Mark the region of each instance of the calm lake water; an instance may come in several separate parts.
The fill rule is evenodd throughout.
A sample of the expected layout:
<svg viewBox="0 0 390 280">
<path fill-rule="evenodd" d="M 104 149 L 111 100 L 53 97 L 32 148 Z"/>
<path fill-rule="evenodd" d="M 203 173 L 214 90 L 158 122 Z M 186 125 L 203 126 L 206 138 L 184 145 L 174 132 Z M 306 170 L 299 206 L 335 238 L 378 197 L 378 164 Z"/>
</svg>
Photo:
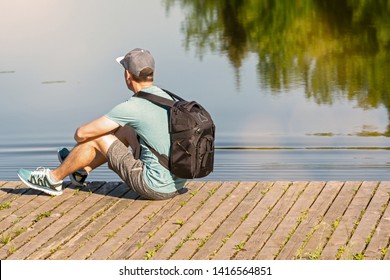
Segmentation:
<svg viewBox="0 0 390 280">
<path fill-rule="evenodd" d="M 17 180 L 16 170 L 21 167 L 33 169 L 39 166 L 53 167 L 57 165 L 56 151 L 59 146 L 74 146 L 73 133 L 77 127 L 109 111 L 114 105 L 127 99 L 130 93 L 123 82 L 123 70 L 114 59 L 137 47 L 149 49 L 156 59 L 156 84 L 175 92 L 185 98 L 197 100 L 211 112 L 217 127 L 215 170 L 207 179 L 218 180 L 390 180 L 390 131 L 389 126 L 390 86 L 390 7 L 386 1 L 260 1 L 205 1 L 167 0 L 163 1 L 97 0 L 70 1 L 48 0 L 2 0 L 0 4 L 1 15 L 0 20 L 0 180 Z M 91 173 L 90 180 L 118 180 L 119 178 L 104 166 Z"/>
</svg>

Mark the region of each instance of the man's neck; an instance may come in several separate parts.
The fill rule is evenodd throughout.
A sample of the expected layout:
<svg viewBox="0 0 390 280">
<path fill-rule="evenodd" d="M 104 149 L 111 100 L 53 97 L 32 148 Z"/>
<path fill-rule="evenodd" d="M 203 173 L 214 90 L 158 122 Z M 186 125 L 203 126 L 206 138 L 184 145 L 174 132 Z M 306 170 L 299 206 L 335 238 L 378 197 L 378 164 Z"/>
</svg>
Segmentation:
<svg viewBox="0 0 390 280">
<path fill-rule="evenodd" d="M 152 86 L 153 86 L 153 82 L 143 82 L 141 83 L 133 83 L 134 92 L 136 93 L 146 88 L 148 88 Z"/>
</svg>

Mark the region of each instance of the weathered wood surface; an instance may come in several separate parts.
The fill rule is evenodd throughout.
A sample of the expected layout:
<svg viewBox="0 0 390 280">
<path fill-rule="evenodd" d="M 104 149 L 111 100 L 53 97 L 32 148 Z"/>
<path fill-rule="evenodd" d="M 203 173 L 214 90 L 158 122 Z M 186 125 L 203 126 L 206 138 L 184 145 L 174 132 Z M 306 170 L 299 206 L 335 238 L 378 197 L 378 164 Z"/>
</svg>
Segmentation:
<svg viewBox="0 0 390 280">
<path fill-rule="evenodd" d="M 0 181 L 0 259 L 164 259 L 194 259 L 198 260 L 215 259 L 355 259 L 390 260 L 390 182 L 208 182 L 192 181 L 186 184 L 187 192 L 170 200 L 160 201 L 150 201 L 142 199 L 120 182 L 92 182 L 86 188 L 78 189 L 68 183 L 62 196 L 52 197 L 26 187 L 23 183 Z"/>
</svg>

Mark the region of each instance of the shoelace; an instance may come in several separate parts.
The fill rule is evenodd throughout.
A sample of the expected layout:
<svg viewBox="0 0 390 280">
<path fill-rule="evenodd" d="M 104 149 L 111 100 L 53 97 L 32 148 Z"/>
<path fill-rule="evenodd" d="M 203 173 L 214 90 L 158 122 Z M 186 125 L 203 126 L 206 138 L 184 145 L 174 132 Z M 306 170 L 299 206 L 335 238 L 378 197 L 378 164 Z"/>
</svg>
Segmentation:
<svg viewBox="0 0 390 280">
<path fill-rule="evenodd" d="M 32 177 L 33 176 L 35 176 L 39 179 L 40 178 L 44 178 L 47 174 L 47 170 L 49 169 L 42 167 L 38 167 L 36 170 L 31 172 Z"/>
</svg>

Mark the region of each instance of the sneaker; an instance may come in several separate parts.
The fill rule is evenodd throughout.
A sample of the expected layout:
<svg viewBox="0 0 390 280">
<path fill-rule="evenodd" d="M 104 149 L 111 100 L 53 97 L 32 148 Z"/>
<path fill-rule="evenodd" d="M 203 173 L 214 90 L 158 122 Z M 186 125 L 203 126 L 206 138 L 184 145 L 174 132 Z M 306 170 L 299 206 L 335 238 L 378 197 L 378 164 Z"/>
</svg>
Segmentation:
<svg viewBox="0 0 390 280">
<path fill-rule="evenodd" d="M 50 169 L 44 168 L 39 166 L 35 171 L 31 171 L 24 169 L 20 169 L 17 174 L 22 181 L 29 187 L 33 189 L 41 191 L 48 194 L 57 196 L 62 194 L 62 181 L 55 183 L 52 182 L 49 175 Z"/>
<path fill-rule="evenodd" d="M 86 185 L 85 181 L 88 175 L 89 174 L 85 171 L 83 170 L 79 170 L 69 175 L 70 180 L 73 185 L 78 187 L 82 187 L 86 186 Z M 70 153 L 70 151 L 66 148 L 62 147 L 58 149 L 57 154 L 60 162 L 61 164 Z"/>
</svg>

